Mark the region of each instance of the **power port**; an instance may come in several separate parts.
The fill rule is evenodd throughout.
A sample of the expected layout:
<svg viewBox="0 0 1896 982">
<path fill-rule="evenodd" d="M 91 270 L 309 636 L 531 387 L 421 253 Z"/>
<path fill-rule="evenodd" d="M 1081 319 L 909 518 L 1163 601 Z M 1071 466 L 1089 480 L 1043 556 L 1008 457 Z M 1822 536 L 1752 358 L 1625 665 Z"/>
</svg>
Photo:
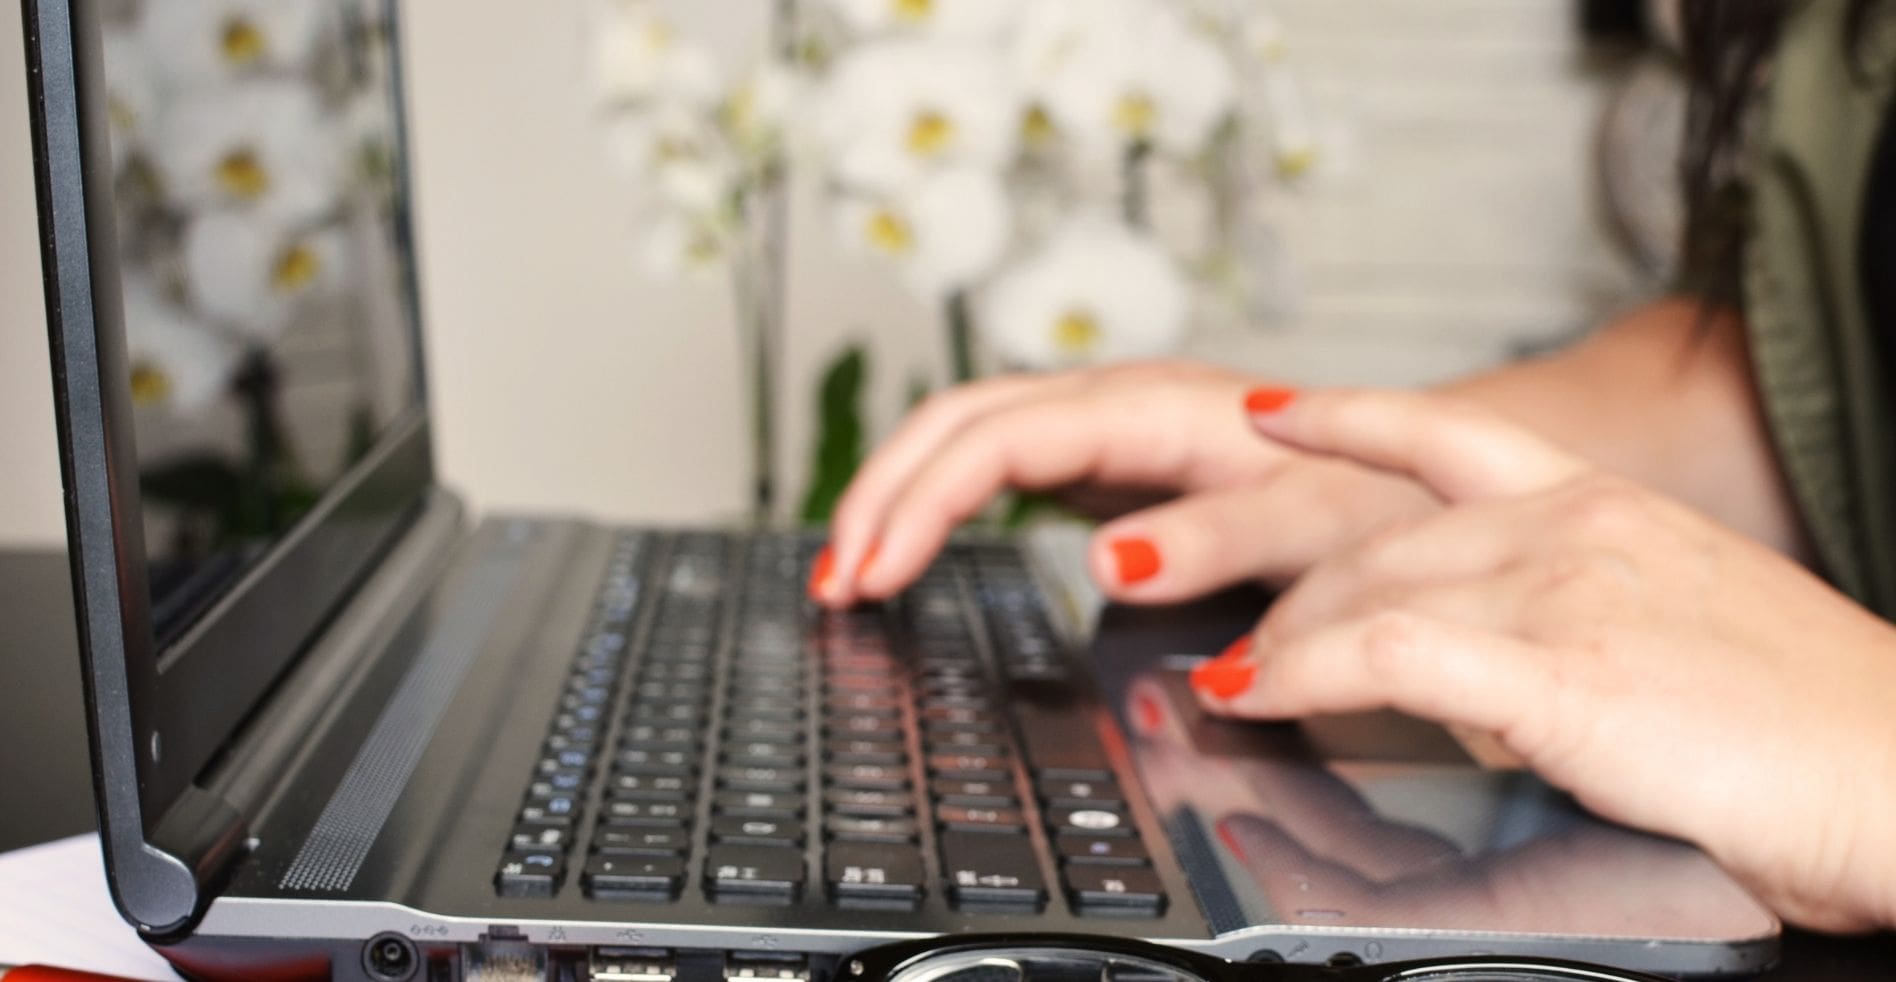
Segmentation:
<svg viewBox="0 0 1896 982">
<path fill-rule="evenodd" d="M 365 944 L 362 956 L 363 969 L 369 977 L 377 982 L 405 982 L 415 977 L 420 963 L 420 956 L 414 944 L 406 937 L 393 933 L 384 933 L 374 937 Z"/>
</svg>

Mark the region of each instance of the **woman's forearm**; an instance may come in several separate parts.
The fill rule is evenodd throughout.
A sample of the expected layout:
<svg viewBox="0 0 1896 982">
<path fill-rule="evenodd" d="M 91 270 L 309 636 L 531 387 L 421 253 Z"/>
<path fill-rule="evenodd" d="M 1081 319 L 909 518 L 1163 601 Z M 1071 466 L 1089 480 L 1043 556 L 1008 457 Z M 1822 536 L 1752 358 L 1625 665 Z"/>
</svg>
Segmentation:
<svg viewBox="0 0 1896 982">
<path fill-rule="evenodd" d="M 1774 452 L 1753 381 L 1742 321 L 1731 312 L 1707 313 L 1697 302 L 1673 298 L 1641 307 L 1566 350 L 1452 384 L 1444 390 L 1481 404 L 1612 470 L 1687 502 L 1733 528 L 1804 560 L 1809 547 Z"/>
</svg>

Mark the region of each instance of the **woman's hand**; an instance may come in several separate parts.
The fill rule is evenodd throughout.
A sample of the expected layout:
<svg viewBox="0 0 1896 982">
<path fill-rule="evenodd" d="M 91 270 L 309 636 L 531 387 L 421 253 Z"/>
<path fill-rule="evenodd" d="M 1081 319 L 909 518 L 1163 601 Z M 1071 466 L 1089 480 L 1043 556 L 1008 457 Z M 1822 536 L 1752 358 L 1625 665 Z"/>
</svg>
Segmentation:
<svg viewBox="0 0 1896 982">
<path fill-rule="evenodd" d="M 1182 362 L 1133 364 L 1047 375 L 1006 376 L 957 388 L 930 399 L 867 462 L 842 498 L 833 521 L 831 546 L 812 575 L 812 595 L 832 607 L 893 595 L 922 573 L 956 524 L 973 516 L 1003 487 L 1075 490 L 1106 515 L 1123 514 L 1131 502 L 1164 502 L 1120 517 L 1096 532 L 1089 559 L 1096 579 L 1109 596 L 1131 602 L 1172 602 L 1250 578 L 1286 580 L 1347 541 L 1396 519 L 1424 513 L 1438 506 L 1415 482 L 1260 441 L 1233 408 L 1256 381 L 1225 370 Z"/>
<path fill-rule="evenodd" d="M 1254 425 L 1283 449 L 1330 455 L 1416 479 L 1451 507 L 1386 529 L 1319 564 L 1269 611 L 1254 635 L 1193 674 L 1207 707 L 1236 716 L 1278 718 L 1389 707 L 1489 735 L 1604 817 L 1699 843 L 1788 920 L 1828 931 L 1896 925 L 1896 715 L 1896 631 L 1791 561 L 1671 500 L 1600 472 L 1525 432 L 1463 404 L 1420 394 L 1324 392 L 1299 395 L 1278 411 L 1252 414 Z"/>
</svg>

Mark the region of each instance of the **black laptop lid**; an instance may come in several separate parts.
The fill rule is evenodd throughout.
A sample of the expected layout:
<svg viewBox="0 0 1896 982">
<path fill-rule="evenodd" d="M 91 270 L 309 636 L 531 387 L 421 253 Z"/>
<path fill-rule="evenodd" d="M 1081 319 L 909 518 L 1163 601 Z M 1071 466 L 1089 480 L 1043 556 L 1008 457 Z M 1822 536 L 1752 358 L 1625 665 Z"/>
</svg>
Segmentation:
<svg viewBox="0 0 1896 982">
<path fill-rule="evenodd" d="M 389 543 L 432 481 L 424 407 L 392 5 L 382 0 L 24 0 L 45 275 L 68 522 L 107 852 L 126 912 L 151 927 L 177 910 L 214 843 L 203 841 L 221 807 L 191 785 Z"/>
</svg>

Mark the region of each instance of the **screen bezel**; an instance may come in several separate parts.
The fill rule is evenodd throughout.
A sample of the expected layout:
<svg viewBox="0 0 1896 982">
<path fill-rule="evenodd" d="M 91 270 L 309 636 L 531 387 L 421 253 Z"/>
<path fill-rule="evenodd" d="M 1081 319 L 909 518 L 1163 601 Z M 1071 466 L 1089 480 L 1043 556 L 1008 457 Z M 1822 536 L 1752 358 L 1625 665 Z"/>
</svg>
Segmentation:
<svg viewBox="0 0 1896 982">
<path fill-rule="evenodd" d="M 95 774 L 104 821 L 147 838 L 385 551 L 435 483 L 423 365 L 399 28 L 394 3 L 387 2 L 397 158 L 396 236 L 408 261 L 401 278 L 415 357 L 414 403 L 389 423 L 368 455 L 338 479 L 316 506 L 170 645 L 160 648 L 152 626 L 127 359 L 97 0 L 27 0 L 28 48 L 34 65 L 34 140 L 62 473 L 68 504 L 68 533 L 93 729 Z"/>
</svg>

